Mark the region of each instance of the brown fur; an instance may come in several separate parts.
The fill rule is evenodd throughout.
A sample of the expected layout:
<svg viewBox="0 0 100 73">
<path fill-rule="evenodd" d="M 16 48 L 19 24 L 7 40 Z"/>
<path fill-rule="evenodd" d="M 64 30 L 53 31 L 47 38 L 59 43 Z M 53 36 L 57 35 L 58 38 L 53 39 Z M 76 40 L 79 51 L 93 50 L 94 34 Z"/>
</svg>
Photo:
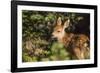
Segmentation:
<svg viewBox="0 0 100 73">
<path fill-rule="evenodd" d="M 85 59 L 87 55 L 91 54 L 88 52 L 90 52 L 89 43 L 88 44 L 89 40 L 89 39 L 86 35 L 82 34 L 67 33 L 64 31 L 66 27 L 67 29 L 69 25 L 70 20 L 69 22 L 69 20 L 65 21 L 64 25 L 62 25 L 62 22 L 60 16 L 57 21 L 57 24 L 54 28 L 54 32 L 52 33 L 53 37 L 57 38 L 58 42 L 62 43 L 62 45 L 63 43 L 66 48 L 69 48 L 70 53 L 74 55 L 74 57 L 75 55 L 77 59 Z"/>
</svg>

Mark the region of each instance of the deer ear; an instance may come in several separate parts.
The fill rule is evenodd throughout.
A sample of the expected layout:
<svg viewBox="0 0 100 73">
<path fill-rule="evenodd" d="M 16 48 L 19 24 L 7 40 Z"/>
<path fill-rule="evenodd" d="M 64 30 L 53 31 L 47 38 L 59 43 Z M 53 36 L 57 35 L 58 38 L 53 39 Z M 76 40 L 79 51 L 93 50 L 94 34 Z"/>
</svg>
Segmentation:
<svg viewBox="0 0 100 73">
<path fill-rule="evenodd" d="M 69 27 L 70 19 L 69 19 L 67 20 L 66 20 L 64 24 L 64 28 L 68 28 Z"/>
<path fill-rule="evenodd" d="M 57 25 L 61 25 L 62 23 L 61 17 L 60 16 L 57 20 Z"/>
</svg>

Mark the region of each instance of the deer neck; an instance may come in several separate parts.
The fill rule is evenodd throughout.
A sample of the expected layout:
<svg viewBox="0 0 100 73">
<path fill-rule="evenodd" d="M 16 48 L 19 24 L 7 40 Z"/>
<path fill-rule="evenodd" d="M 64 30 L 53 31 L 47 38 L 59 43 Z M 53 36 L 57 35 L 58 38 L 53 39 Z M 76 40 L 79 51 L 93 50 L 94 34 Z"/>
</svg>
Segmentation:
<svg viewBox="0 0 100 73">
<path fill-rule="evenodd" d="M 68 45 L 70 42 L 74 34 L 70 33 L 65 33 L 63 36 L 63 37 L 58 40 L 59 42 L 64 44 L 64 45 L 68 46 Z"/>
</svg>

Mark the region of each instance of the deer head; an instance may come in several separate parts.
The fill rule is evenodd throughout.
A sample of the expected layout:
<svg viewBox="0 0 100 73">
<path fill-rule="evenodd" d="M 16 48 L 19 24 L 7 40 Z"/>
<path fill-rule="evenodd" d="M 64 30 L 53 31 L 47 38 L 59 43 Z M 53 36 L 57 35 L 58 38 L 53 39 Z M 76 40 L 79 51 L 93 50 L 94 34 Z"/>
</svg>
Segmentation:
<svg viewBox="0 0 100 73">
<path fill-rule="evenodd" d="M 66 32 L 65 33 L 65 28 L 68 28 L 69 26 L 70 20 L 69 19 L 64 22 L 64 23 L 63 25 L 62 20 L 60 16 L 57 20 L 56 25 L 53 30 L 52 34 L 52 38 L 54 38 L 59 41 L 65 36 Z"/>
</svg>

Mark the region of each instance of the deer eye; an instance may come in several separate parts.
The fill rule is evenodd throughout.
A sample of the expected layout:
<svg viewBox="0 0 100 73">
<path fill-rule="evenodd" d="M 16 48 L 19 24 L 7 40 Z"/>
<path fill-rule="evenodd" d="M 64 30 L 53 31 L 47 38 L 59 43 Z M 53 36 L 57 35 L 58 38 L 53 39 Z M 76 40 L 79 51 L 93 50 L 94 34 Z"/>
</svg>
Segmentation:
<svg viewBox="0 0 100 73">
<path fill-rule="evenodd" d="M 59 32 L 61 31 L 56 31 Z"/>
</svg>

